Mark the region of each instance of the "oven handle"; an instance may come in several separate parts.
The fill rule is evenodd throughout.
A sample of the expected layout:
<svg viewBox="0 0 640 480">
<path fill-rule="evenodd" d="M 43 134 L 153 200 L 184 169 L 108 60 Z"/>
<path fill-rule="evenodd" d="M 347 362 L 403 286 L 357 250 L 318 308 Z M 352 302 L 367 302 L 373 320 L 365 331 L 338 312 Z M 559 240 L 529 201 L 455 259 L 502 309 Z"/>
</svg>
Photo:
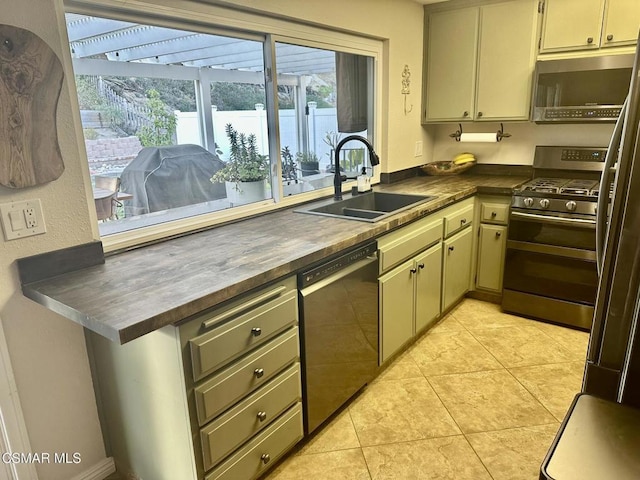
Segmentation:
<svg viewBox="0 0 640 480">
<path fill-rule="evenodd" d="M 542 223 L 576 227 L 594 229 L 596 226 L 596 221 L 592 220 L 577 218 L 568 218 L 537 214 L 533 214 L 513 211 L 511 213 L 511 218 Z"/>
<path fill-rule="evenodd" d="M 596 261 L 596 253 L 592 250 L 587 250 L 544 244 L 512 240 L 507 240 L 507 250 L 515 250 L 541 254 L 552 255 L 594 262 Z"/>
<path fill-rule="evenodd" d="M 607 221 L 609 194 L 609 182 L 610 170 L 618 156 L 618 152 L 622 138 L 622 134 L 624 119 L 628 105 L 628 95 L 624 102 L 618 119 L 615 125 L 605 159 L 599 187 L 596 215 L 596 248 L 597 270 L 599 276 L 601 276 L 604 253 L 604 246 L 607 230 Z"/>
</svg>

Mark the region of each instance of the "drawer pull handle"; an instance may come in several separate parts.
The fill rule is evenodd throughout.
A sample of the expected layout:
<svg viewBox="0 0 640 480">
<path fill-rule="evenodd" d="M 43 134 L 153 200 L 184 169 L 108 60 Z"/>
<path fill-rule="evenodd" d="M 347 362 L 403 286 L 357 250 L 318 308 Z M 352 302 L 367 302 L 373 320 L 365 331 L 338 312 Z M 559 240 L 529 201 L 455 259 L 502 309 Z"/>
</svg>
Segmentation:
<svg viewBox="0 0 640 480">
<path fill-rule="evenodd" d="M 263 422 L 267 417 L 267 413 L 264 411 L 260 411 L 259 413 L 258 411 L 257 417 L 260 422 Z"/>
<path fill-rule="evenodd" d="M 454 246 L 449 246 L 448 249 L 449 253 L 450 252 L 454 251 Z"/>
<path fill-rule="evenodd" d="M 256 378 L 260 378 L 264 376 L 264 369 L 260 368 L 258 368 L 254 370 L 254 374 Z"/>
<path fill-rule="evenodd" d="M 218 324 L 235 316 L 237 316 L 261 304 L 279 296 L 287 290 L 287 287 L 281 285 L 240 305 L 202 323 L 202 329 L 208 329 Z"/>
<path fill-rule="evenodd" d="M 501 232 L 496 232 L 495 235 L 496 238 L 500 238 L 501 236 Z"/>
<path fill-rule="evenodd" d="M 424 263 L 420 263 L 418 266 L 419 269 L 423 269 L 425 268 L 425 264 Z"/>
<path fill-rule="evenodd" d="M 256 327 L 252 328 L 251 332 L 254 337 L 257 337 L 261 335 L 262 331 L 260 327 Z"/>
<path fill-rule="evenodd" d="M 494 218 L 497 216 L 497 212 L 491 212 L 491 217 Z"/>
<path fill-rule="evenodd" d="M 261 460 L 264 465 L 268 464 L 270 460 L 270 455 L 267 453 L 261 455 Z"/>
<path fill-rule="evenodd" d="M 466 219 L 461 219 L 460 222 L 461 226 L 462 225 L 466 224 Z"/>
</svg>

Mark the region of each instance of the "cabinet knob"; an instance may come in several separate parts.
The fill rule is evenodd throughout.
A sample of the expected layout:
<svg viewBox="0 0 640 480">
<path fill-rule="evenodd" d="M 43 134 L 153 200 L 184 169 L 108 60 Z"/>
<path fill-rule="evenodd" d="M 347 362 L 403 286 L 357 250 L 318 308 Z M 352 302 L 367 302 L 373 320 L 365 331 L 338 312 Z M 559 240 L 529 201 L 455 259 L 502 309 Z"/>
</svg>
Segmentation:
<svg viewBox="0 0 640 480">
<path fill-rule="evenodd" d="M 449 253 L 450 252 L 454 251 L 454 246 L 449 246 L 448 249 Z"/>
<path fill-rule="evenodd" d="M 483 114 L 480 110 L 477 115 L 478 117 L 482 117 L 483 115 Z"/>
<path fill-rule="evenodd" d="M 466 219 L 461 219 L 460 222 L 461 226 L 462 225 L 466 224 Z"/>
<path fill-rule="evenodd" d="M 491 212 L 491 217 L 494 218 L 497 216 L 497 212 L 493 211 L 495 212 Z"/>
<path fill-rule="evenodd" d="M 252 328 L 251 332 L 254 337 L 257 337 L 261 335 L 262 331 L 260 327 L 256 327 Z"/>
<path fill-rule="evenodd" d="M 260 368 L 258 368 L 254 370 L 254 374 L 256 378 L 260 378 L 263 377 L 264 373 L 264 369 Z"/>
<path fill-rule="evenodd" d="M 267 413 L 263 411 L 259 411 L 257 415 L 258 420 L 262 422 L 267 419 Z"/>
<path fill-rule="evenodd" d="M 469 112 L 468 111 L 464 111 L 463 113 L 463 117 L 467 117 L 469 116 Z"/>
<path fill-rule="evenodd" d="M 594 37 L 588 37 L 587 39 L 587 43 L 590 44 L 592 44 L 594 39 L 592 38 Z"/>
<path fill-rule="evenodd" d="M 417 269 L 412 267 L 410 270 L 411 275 L 412 274 L 415 274 L 417 271 Z"/>
<path fill-rule="evenodd" d="M 268 464 L 270 460 L 270 455 L 267 453 L 265 453 L 261 455 L 261 460 L 264 465 Z"/>
<path fill-rule="evenodd" d="M 418 266 L 419 269 L 423 269 L 425 268 L 425 264 L 424 263 L 420 263 Z"/>
<path fill-rule="evenodd" d="M 496 238 L 500 238 L 501 236 L 501 232 L 496 232 L 495 235 Z"/>
<path fill-rule="evenodd" d="M 612 34 L 608 34 L 606 38 L 608 42 L 609 41 L 612 41 L 614 37 Z"/>
</svg>

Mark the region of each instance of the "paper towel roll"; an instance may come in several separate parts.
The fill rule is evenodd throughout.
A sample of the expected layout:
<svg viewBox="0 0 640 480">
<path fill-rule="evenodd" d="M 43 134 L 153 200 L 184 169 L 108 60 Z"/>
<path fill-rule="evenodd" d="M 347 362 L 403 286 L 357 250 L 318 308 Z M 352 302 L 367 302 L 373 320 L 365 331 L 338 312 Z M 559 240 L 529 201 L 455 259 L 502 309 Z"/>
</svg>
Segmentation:
<svg viewBox="0 0 640 480">
<path fill-rule="evenodd" d="M 465 142 L 486 143 L 493 143 L 497 142 L 497 133 L 462 133 L 460 136 L 460 142 Z"/>
</svg>

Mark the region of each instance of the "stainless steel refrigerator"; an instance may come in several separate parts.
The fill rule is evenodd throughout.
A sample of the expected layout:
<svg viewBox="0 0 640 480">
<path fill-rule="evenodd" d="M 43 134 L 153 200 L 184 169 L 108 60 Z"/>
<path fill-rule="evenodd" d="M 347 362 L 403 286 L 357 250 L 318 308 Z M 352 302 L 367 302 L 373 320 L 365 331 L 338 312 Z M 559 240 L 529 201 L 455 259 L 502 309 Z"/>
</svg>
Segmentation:
<svg viewBox="0 0 640 480">
<path fill-rule="evenodd" d="M 600 276 L 594 316 L 588 350 L 583 387 L 584 392 L 632 406 L 640 407 L 640 235 L 640 79 L 639 75 L 640 47 L 636 51 L 628 96 L 614 130 L 609 147 L 598 198 L 597 245 L 598 266 Z"/>
</svg>

